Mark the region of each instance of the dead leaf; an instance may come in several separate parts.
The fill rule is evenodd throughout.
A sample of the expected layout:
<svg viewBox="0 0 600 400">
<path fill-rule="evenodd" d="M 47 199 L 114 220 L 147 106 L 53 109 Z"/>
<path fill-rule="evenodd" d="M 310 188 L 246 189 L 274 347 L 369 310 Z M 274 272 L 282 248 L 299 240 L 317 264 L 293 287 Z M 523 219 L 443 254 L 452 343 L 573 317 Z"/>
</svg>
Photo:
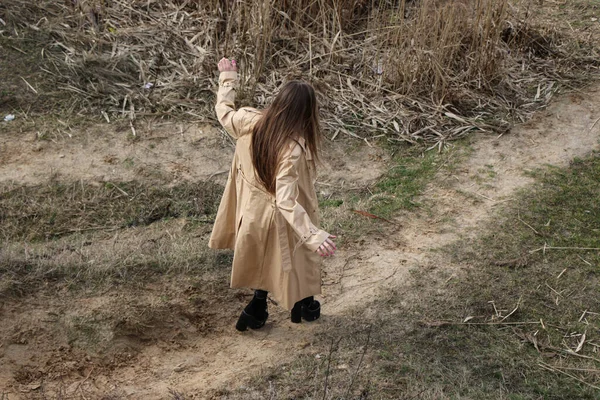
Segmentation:
<svg viewBox="0 0 600 400">
<path fill-rule="evenodd" d="M 588 332 L 584 332 L 584 334 L 582 334 L 581 338 L 575 351 L 577 353 L 581 350 L 585 342 L 586 338 L 586 333 Z"/>
<path fill-rule="evenodd" d="M 24 393 L 34 391 L 41 388 L 41 384 L 37 383 L 30 383 L 32 384 L 22 385 L 21 384 L 20 391 Z"/>
</svg>

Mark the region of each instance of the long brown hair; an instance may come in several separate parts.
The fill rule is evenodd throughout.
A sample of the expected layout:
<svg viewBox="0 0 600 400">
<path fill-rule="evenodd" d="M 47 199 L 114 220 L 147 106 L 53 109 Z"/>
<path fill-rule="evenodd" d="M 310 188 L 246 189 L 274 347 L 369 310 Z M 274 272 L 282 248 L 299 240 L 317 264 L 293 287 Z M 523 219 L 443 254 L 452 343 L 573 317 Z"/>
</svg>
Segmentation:
<svg viewBox="0 0 600 400">
<path fill-rule="evenodd" d="M 290 139 L 294 140 L 301 137 L 305 139 L 307 147 L 317 160 L 321 137 L 317 102 L 314 90 L 310 84 L 300 81 L 289 81 L 283 86 L 270 107 L 263 112 L 263 116 L 254 127 L 253 132 L 251 151 L 253 164 L 259 180 L 264 186 L 268 192 L 274 194 L 276 181 L 277 167 L 280 160 L 281 152 Z"/>
</svg>

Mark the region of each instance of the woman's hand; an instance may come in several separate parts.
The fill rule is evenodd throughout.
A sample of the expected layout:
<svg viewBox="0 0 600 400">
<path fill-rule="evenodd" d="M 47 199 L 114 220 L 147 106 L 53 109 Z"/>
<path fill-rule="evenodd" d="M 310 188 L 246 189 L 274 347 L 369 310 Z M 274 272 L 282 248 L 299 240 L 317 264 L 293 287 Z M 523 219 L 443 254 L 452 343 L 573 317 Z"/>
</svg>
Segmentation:
<svg viewBox="0 0 600 400">
<path fill-rule="evenodd" d="M 230 71 L 237 72 L 237 64 L 235 60 L 233 58 L 230 62 L 230 60 L 226 58 L 222 58 L 219 62 L 218 64 L 218 68 L 219 72 L 223 72 Z"/>
<path fill-rule="evenodd" d="M 332 239 L 336 239 L 336 236 L 332 235 L 330 235 L 321 245 L 317 250 L 318 253 L 323 257 L 333 256 L 337 248 L 335 244 Z"/>
</svg>

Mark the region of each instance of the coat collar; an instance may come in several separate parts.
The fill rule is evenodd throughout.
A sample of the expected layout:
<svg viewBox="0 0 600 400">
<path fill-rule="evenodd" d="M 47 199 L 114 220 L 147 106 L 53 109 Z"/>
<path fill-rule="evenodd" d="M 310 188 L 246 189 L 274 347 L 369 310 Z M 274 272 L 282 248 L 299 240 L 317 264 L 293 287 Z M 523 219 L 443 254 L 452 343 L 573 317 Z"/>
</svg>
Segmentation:
<svg viewBox="0 0 600 400">
<path fill-rule="evenodd" d="M 306 144 L 306 140 L 302 137 L 300 137 L 294 140 L 300 145 L 304 152 L 307 160 L 312 160 L 313 158 L 309 148 L 308 148 Z"/>
</svg>

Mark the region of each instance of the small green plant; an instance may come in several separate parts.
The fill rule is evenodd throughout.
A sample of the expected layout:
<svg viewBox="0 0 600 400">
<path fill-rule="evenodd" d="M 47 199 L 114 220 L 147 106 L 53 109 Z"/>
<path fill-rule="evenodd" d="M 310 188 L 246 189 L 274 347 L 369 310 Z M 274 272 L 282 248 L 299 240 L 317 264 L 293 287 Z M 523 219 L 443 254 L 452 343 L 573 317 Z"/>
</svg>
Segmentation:
<svg viewBox="0 0 600 400">
<path fill-rule="evenodd" d="M 439 160 L 437 153 L 433 152 L 425 152 L 418 155 L 413 154 L 406 156 L 397 156 L 394 160 L 395 165 L 390 168 L 385 176 L 377 183 L 375 195 L 369 211 L 376 215 L 387 218 L 391 217 L 395 212 L 401 209 L 410 209 L 418 206 L 416 199 L 422 192 L 435 173 L 437 164 Z"/>
<path fill-rule="evenodd" d="M 340 207 L 343 203 L 344 205 L 344 200 L 340 199 L 324 199 L 326 200 L 321 200 L 319 203 L 319 207 L 322 208 L 328 208 L 326 207 L 335 208 Z"/>
</svg>

